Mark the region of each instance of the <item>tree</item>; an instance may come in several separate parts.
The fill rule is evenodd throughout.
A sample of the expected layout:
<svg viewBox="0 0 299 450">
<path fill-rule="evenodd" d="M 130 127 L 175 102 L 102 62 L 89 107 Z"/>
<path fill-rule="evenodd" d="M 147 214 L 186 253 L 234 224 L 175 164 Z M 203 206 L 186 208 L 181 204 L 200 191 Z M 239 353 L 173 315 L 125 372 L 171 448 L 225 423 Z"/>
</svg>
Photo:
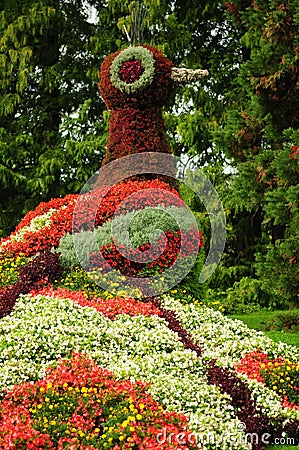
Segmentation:
<svg viewBox="0 0 299 450">
<path fill-rule="evenodd" d="M 250 261 L 260 279 L 264 289 L 274 296 L 297 302 L 298 296 L 299 263 L 298 244 L 298 159 L 299 85 L 298 40 L 299 4 L 291 0 L 284 2 L 278 0 L 260 1 L 237 0 L 233 2 L 227 2 L 227 6 L 234 18 L 234 23 L 243 32 L 242 41 L 250 52 L 250 58 L 240 66 L 237 82 L 237 87 L 240 93 L 235 106 L 229 113 L 226 125 L 218 134 L 218 138 L 225 143 L 226 152 L 233 157 L 237 164 L 238 172 L 232 187 L 232 200 L 236 216 L 246 218 L 246 222 L 251 224 L 246 231 L 246 238 L 241 247 L 243 254 Z"/>
<path fill-rule="evenodd" d="M 46 0 L 37 3 L 31 0 L 24 2 L 12 1 L 2 1 L 0 20 L 1 39 L 0 44 L 1 76 L 0 83 L 0 132 L 1 136 L 0 153 L 0 184 L 1 188 L 0 201 L 1 206 L 0 233 L 7 235 L 25 213 L 36 206 L 40 201 L 56 196 L 60 196 L 72 191 L 77 192 L 91 174 L 99 167 L 105 148 L 104 138 L 107 127 L 100 115 L 105 107 L 97 91 L 98 68 L 101 58 L 101 52 L 109 51 L 112 44 L 111 32 L 105 43 L 105 48 L 100 41 L 108 36 L 108 28 L 101 30 L 94 24 L 90 22 L 88 9 L 94 2 Z M 103 5 L 97 5 L 103 21 L 109 21 L 110 14 Z"/>
</svg>

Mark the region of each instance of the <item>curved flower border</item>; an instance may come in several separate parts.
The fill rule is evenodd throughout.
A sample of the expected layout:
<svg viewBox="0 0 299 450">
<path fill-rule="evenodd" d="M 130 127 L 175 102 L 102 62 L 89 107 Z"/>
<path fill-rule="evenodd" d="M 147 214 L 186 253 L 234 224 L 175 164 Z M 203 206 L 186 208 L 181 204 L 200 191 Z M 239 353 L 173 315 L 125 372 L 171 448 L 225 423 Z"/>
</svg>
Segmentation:
<svg viewBox="0 0 299 450">
<path fill-rule="evenodd" d="M 138 92 L 142 90 L 152 83 L 154 76 L 155 71 L 154 66 L 155 61 L 150 51 L 143 47 L 129 47 L 121 52 L 113 61 L 110 68 L 111 82 L 115 88 L 119 89 L 119 90 L 128 94 L 132 94 Z M 142 64 L 144 71 L 139 79 L 138 79 L 132 83 L 127 83 L 120 78 L 119 73 L 122 65 L 126 62 L 132 60 L 139 60 Z"/>
</svg>

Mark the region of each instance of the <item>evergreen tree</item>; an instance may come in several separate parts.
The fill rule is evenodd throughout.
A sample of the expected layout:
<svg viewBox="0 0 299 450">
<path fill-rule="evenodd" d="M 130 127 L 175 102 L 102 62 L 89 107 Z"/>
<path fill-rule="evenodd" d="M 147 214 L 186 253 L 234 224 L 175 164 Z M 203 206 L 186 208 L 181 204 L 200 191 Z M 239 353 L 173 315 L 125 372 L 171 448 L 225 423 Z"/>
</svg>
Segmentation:
<svg viewBox="0 0 299 450">
<path fill-rule="evenodd" d="M 0 202 L 1 206 L 0 223 L 0 234 L 8 234 L 26 212 L 36 206 L 42 200 L 72 192 L 77 192 L 84 182 L 99 166 L 104 153 L 106 125 L 101 118 L 104 105 L 97 92 L 98 70 L 102 54 L 112 43 L 107 27 L 101 30 L 89 20 L 89 10 L 93 2 L 48 0 L 37 2 L 27 0 L 22 2 L 10 0 L 3 1 L 0 14 L 0 55 L 1 67 L 0 90 L 0 132 L 1 136 L 0 153 Z M 99 12 L 103 12 L 103 21 L 109 21 L 109 10 L 98 4 Z M 105 39 L 105 47 L 100 43 Z"/>
<path fill-rule="evenodd" d="M 237 218 L 242 218 L 240 239 L 242 239 L 239 255 L 252 262 L 262 283 L 263 288 L 277 298 L 288 299 L 296 302 L 298 295 L 299 281 L 298 226 L 298 170 L 299 76 L 299 52 L 298 41 L 299 7 L 298 2 L 288 1 L 270 0 L 266 2 L 257 0 L 253 1 L 238 0 L 226 3 L 234 18 L 234 23 L 243 32 L 242 41 L 250 51 L 250 59 L 240 66 L 236 87 L 239 93 L 235 107 L 230 111 L 226 125 L 218 137 L 225 145 L 226 152 L 234 158 L 238 166 L 238 173 L 234 180 L 231 199 Z M 245 226 L 244 219 L 250 227 Z"/>
</svg>

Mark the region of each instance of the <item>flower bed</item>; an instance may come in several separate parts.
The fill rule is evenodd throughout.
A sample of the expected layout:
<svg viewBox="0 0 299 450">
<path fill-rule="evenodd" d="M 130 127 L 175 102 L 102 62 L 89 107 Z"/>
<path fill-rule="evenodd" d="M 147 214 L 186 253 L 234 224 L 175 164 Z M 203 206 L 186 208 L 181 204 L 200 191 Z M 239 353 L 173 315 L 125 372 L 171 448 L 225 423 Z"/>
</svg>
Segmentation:
<svg viewBox="0 0 299 450">
<path fill-rule="evenodd" d="M 186 433 L 186 440 L 189 433 L 184 415 L 169 412 L 151 398 L 146 389 L 147 385 L 141 382 L 117 381 L 109 371 L 100 368 L 83 355 L 73 354 L 70 360 L 63 361 L 48 373 L 46 378 L 33 384 L 25 383 L 15 387 L 3 400 L 0 407 L 1 420 L 0 425 L 0 447 L 5 449 L 24 448 L 38 449 L 42 448 L 55 449 L 116 449 L 165 449 L 170 447 L 167 441 L 163 443 L 159 438 L 161 426 L 168 433 Z M 190 445 L 174 445 L 170 448 L 185 450 L 197 447 Z"/>
<path fill-rule="evenodd" d="M 75 231 L 91 229 L 104 223 L 113 217 L 117 208 L 119 214 L 125 214 L 132 209 L 139 209 L 149 206 L 163 205 L 183 206 L 184 204 L 177 191 L 165 183 L 159 180 L 145 181 L 127 181 L 119 183 L 110 188 L 106 186 L 96 189 L 90 193 L 80 195 L 80 214 L 76 222 L 80 229 Z M 39 251 L 58 246 L 62 236 L 72 232 L 74 209 L 79 195 L 68 195 L 61 199 L 54 199 L 46 203 L 42 202 L 34 211 L 29 211 L 16 229 L 9 237 L 0 240 L 0 259 L 9 256 L 17 257 L 20 253 L 24 256 L 33 256 Z M 122 202 L 128 197 L 138 192 L 133 202 Z M 149 197 L 147 189 L 154 190 Z"/>
<path fill-rule="evenodd" d="M 258 350 L 258 351 L 245 354 L 241 360 L 236 366 L 237 371 L 246 375 L 251 379 L 256 379 L 274 391 L 281 397 L 283 406 L 298 410 L 299 410 L 299 363 L 296 364 L 288 359 L 283 359 L 282 357 L 274 358 L 269 358 L 269 355 Z"/>
<path fill-rule="evenodd" d="M 191 431 L 203 434 L 206 438 L 213 435 L 214 445 L 203 448 L 226 448 L 221 440 L 226 434 L 227 448 L 248 448 L 241 439 L 235 408 L 229 396 L 220 392 L 217 386 L 208 384 L 206 363 L 193 351 L 185 349 L 175 331 L 170 331 L 165 321 L 156 315 L 143 316 L 114 315 L 113 321 L 105 317 L 92 305 L 82 306 L 78 303 L 76 295 L 63 290 L 60 296 L 69 294 L 68 299 L 51 295 L 32 294 L 20 297 L 11 315 L 2 319 L 0 323 L 1 335 L 5 336 L 0 357 L 2 364 L 0 375 L 1 385 L 10 390 L 15 382 L 42 379 L 45 375 L 45 370 L 61 357 L 70 359 L 72 351 L 83 352 L 122 379 L 141 380 L 150 382 L 149 393 L 168 410 L 186 414 Z M 260 399 L 255 400 L 269 416 L 276 419 L 280 417 L 298 417 L 297 411 L 283 407 L 278 395 L 272 391 L 272 397 L 268 395 L 269 390 L 255 380 L 260 392 L 268 401 L 268 407 L 262 405 Z M 260 342 L 274 354 L 281 352 L 281 347 L 264 337 L 260 336 Z M 196 312 L 209 320 L 215 312 L 195 307 Z M 192 325 L 194 312 L 190 314 L 190 306 L 184 306 L 184 313 Z M 240 326 L 234 329 L 241 340 L 246 330 Z M 207 346 L 213 334 L 207 335 L 203 343 Z M 286 346 L 285 353 L 295 355 L 295 351 Z M 226 350 L 225 336 L 221 339 Z M 232 447 L 234 437 L 238 441 Z M 252 388 L 254 399 L 256 393 Z M 218 342 L 218 349 L 222 348 Z"/>
<path fill-rule="evenodd" d="M 0 291 L 0 449 L 53 449 L 92 450 L 99 448 L 146 450 L 155 449 L 262 450 L 266 447 L 265 434 L 274 442 L 275 437 L 287 436 L 299 443 L 298 429 L 299 419 L 297 382 L 299 354 L 295 348 L 274 342 L 261 333 L 249 329 L 241 322 L 225 318 L 220 312 L 191 301 L 188 291 L 184 300 L 179 293 L 175 299 L 169 294 L 158 297 L 159 288 L 147 299 L 139 285 L 125 286 L 115 280 L 116 274 L 121 279 L 127 274 L 145 278 L 166 273 L 165 277 L 173 275 L 175 263 L 180 258 L 185 265 L 203 244 L 201 233 L 185 220 L 174 225 L 167 220 L 160 220 L 161 232 L 153 241 L 146 236 L 156 230 L 142 218 L 132 233 L 134 242 L 128 246 L 127 233 L 121 234 L 124 224 L 129 224 L 134 214 L 149 213 L 149 209 L 156 206 L 184 217 L 187 210 L 177 190 L 175 176 L 172 181 L 128 179 L 110 187 L 98 177 L 93 191 L 40 204 L 35 210 L 28 213 L 11 236 L 0 241 L 1 282 Z M 171 73 L 172 63 L 157 50 L 146 45 L 121 51 L 107 57 L 102 66 L 99 86 L 108 107 L 113 109 L 110 125 L 110 135 L 104 164 L 134 152 L 170 152 L 160 111 L 171 93 L 172 84 Z M 90 259 L 89 276 L 75 267 L 77 263 L 73 242 L 74 237 Z M 96 284 L 98 271 L 108 278 L 108 265 L 116 269 L 112 274 L 109 293 Z M 84 242 L 94 233 L 102 243 L 94 250 Z M 120 233 L 121 241 L 116 240 L 111 229 L 115 226 Z M 152 260 L 146 259 L 148 251 L 152 251 Z M 99 249 L 105 262 L 99 259 Z"/>
<path fill-rule="evenodd" d="M 82 279 L 83 287 L 79 284 L 80 272 L 65 273 L 65 280 L 72 280 L 72 289 L 58 287 L 62 269 L 59 264 L 59 255 L 48 251 L 28 261 L 22 257 L 3 256 L 3 267 L 8 275 L 13 267 L 15 284 L 4 288 L 1 299 L 11 302 L 5 316 L 1 319 L 0 382 L 3 389 L 2 396 L 12 390 L 17 397 L 24 389 L 13 385 L 31 381 L 38 387 L 46 375 L 46 370 L 61 358 L 71 359 L 73 351 L 84 353 L 98 365 L 114 373 L 116 379 L 148 382 L 148 394 L 167 411 L 186 416 L 188 426 L 202 449 L 235 449 L 262 448 L 248 445 L 244 431 L 257 431 L 259 437 L 267 430 L 277 436 L 284 432 L 296 439 L 295 429 L 299 415 L 296 405 L 297 400 L 287 391 L 280 396 L 271 380 L 271 374 L 262 372 L 265 362 L 286 361 L 295 374 L 299 357 L 296 349 L 282 344 L 276 344 L 262 334 L 248 329 L 243 323 L 225 318 L 221 313 L 192 303 L 166 295 L 146 303 L 131 298 L 124 292 L 123 296 L 92 294 L 92 287 Z M 48 423 L 53 422 L 46 434 L 39 418 L 37 428 L 31 427 L 35 412 L 19 430 L 21 434 L 26 430 L 26 444 L 57 448 L 62 445 L 80 445 L 72 439 L 79 439 L 84 449 L 96 448 L 93 433 L 78 427 L 84 435 L 64 436 L 65 441 L 57 441 L 55 418 L 49 415 Z M 68 215 L 75 205 L 60 203 L 61 208 L 53 213 L 53 202 L 40 207 L 41 216 L 32 214 L 19 230 L 29 227 L 28 235 L 38 233 L 43 227 L 58 230 L 53 216 Z M 133 191 L 141 187 L 141 198 L 146 199 L 144 186 L 162 185 L 160 181 L 135 183 L 130 181 L 113 190 L 114 203 L 107 202 L 107 209 L 99 210 L 104 222 L 121 205 L 123 190 Z M 10 422 L 4 401 L 2 421 L 6 438 Z M 120 434 L 114 434 L 110 445 L 121 445 Z M 166 430 L 160 425 L 161 438 L 169 443 Z M 193 449 L 194 441 L 186 442 L 186 436 L 179 443 Z M 147 206 L 161 200 L 161 193 L 147 202 Z M 126 218 L 129 213 L 127 206 L 117 212 Z M 18 231 L 23 240 L 15 241 L 24 244 L 26 234 Z M 111 264 L 119 257 L 113 254 L 109 256 Z M 21 266 L 20 275 L 16 278 L 17 265 Z M 240 420 L 245 424 L 246 430 L 240 430 Z M 176 208 L 182 208 L 181 201 L 179 197 Z M 250 357 L 254 354 L 261 358 L 257 361 Z M 86 213 L 94 207 L 89 203 Z M 60 230 L 64 233 L 66 229 L 62 223 Z M 69 429 L 59 422 L 65 432 Z M 163 207 L 168 208 L 167 199 Z M 166 231 L 169 235 L 177 233 Z M 91 442 L 87 444 L 87 435 Z M 118 215 L 113 220 L 117 223 Z"/>
</svg>

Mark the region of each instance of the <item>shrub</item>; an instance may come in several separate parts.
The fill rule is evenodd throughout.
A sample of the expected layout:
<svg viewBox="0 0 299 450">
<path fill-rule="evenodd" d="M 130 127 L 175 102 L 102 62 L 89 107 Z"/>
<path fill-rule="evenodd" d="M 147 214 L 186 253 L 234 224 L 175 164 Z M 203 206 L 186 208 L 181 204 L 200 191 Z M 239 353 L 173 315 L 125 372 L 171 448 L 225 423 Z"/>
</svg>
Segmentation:
<svg viewBox="0 0 299 450">
<path fill-rule="evenodd" d="M 271 308 L 273 305 L 271 296 L 262 289 L 262 285 L 259 280 L 248 277 L 244 277 L 239 281 L 234 283 L 233 287 L 229 288 L 224 291 L 208 289 L 207 292 L 207 299 L 211 301 L 219 301 L 223 306 L 227 314 L 258 312 L 262 308 Z"/>
<path fill-rule="evenodd" d="M 94 233 L 91 231 L 83 231 L 74 235 L 68 233 L 63 236 L 60 240 L 59 246 L 57 251 L 60 255 L 60 258 L 62 266 L 67 269 L 71 269 L 82 264 L 85 269 L 89 264 L 89 257 L 90 253 L 98 251 L 98 246 L 96 245 Z M 77 255 L 76 248 L 80 250 L 80 262 Z M 75 246 L 74 243 L 74 238 L 75 240 Z"/>
</svg>

